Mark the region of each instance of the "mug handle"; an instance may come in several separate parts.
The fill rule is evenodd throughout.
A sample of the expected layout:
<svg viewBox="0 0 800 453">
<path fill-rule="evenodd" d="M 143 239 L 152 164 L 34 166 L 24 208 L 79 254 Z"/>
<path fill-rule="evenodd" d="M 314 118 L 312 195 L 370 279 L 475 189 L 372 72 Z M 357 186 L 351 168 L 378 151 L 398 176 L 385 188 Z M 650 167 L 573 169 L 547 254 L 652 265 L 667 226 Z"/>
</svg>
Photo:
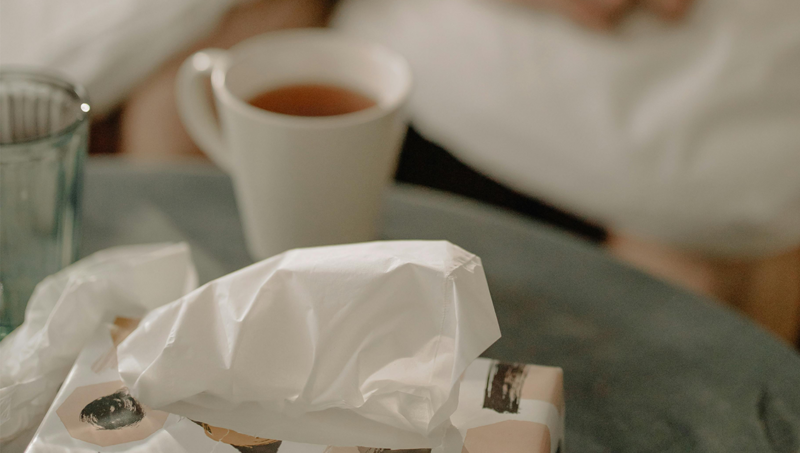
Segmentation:
<svg viewBox="0 0 800 453">
<path fill-rule="evenodd" d="M 179 70 L 176 82 L 176 98 L 179 115 L 188 133 L 195 142 L 208 156 L 212 161 L 230 175 L 233 168 L 232 158 L 224 144 L 220 127 L 215 117 L 204 80 L 209 78 L 214 68 L 226 55 L 225 50 L 209 48 L 197 52 L 185 60 Z"/>
</svg>

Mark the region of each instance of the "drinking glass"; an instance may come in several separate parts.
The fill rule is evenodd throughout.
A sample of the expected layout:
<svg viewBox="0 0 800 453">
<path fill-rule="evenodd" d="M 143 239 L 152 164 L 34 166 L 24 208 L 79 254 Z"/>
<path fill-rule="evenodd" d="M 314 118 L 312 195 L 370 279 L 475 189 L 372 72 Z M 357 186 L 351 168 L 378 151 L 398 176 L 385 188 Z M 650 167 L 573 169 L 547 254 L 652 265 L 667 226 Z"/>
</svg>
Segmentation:
<svg viewBox="0 0 800 453">
<path fill-rule="evenodd" d="M 84 161 L 87 151 L 90 107 L 83 89 L 48 74 L 29 71 L 0 70 L 0 340 L 22 323 L 26 306 L 36 284 L 45 277 L 76 260 Z"/>
</svg>

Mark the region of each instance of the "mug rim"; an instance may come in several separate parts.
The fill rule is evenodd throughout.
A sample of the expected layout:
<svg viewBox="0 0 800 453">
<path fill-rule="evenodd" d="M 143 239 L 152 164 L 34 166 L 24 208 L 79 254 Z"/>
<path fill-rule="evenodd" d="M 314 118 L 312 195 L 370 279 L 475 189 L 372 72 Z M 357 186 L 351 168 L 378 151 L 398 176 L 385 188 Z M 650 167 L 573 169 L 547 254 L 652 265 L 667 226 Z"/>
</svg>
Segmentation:
<svg viewBox="0 0 800 453">
<path fill-rule="evenodd" d="M 70 135 L 78 128 L 88 120 L 91 107 L 86 90 L 79 84 L 70 82 L 66 77 L 55 71 L 35 67 L 17 66 L 2 66 L 0 70 L 0 83 L 3 79 L 30 80 L 45 83 L 61 88 L 77 101 L 79 105 L 79 113 L 76 119 L 71 123 L 58 130 L 39 136 L 19 141 L 14 141 L 6 143 L 0 143 L 0 150 L 15 148 L 19 146 L 30 146 L 40 143 L 56 141 L 62 137 Z"/>
<path fill-rule="evenodd" d="M 397 110 L 407 103 L 413 84 L 412 72 L 408 61 L 397 52 L 383 45 L 351 36 L 326 28 L 302 28 L 264 33 L 247 39 L 224 51 L 224 56 L 215 62 L 211 72 L 211 82 L 213 90 L 224 104 L 238 113 L 259 121 L 268 121 L 284 127 L 309 128 L 336 128 L 364 124 L 383 117 Z M 340 43 L 376 50 L 397 64 L 402 72 L 403 85 L 397 98 L 386 106 L 377 105 L 358 111 L 344 114 L 325 116 L 303 116 L 283 114 L 262 109 L 251 105 L 231 92 L 227 85 L 227 72 L 236 64 L 232 56 L 267 41 L 288 41 L 304 39 L 326 40 L 337 39 Z"/>
</svg>

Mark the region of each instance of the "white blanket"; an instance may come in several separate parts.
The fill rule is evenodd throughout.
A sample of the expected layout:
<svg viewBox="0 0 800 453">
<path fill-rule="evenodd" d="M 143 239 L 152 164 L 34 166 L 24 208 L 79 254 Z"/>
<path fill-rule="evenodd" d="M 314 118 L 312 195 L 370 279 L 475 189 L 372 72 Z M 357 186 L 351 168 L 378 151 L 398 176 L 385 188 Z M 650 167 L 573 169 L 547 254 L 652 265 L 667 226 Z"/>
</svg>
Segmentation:
<svg viewBox="0 0 800 453">
<path fill-rule="evenodd" d="M 616 229 L 682 247 L 712 253 L 744 256 L 771 253 L 800 244 L 800 2 L 788 0 L 698 0 L 689 17 L 678 25 L 666 24 L 644 12 L 629 18 L 617 32 L 605 35 L 583 29 L 560 16 L 489 0 L 346 0 L 340 5 L 333 25 L 350 33 L 387 44 L 408 57 L 415 73 L 416 91 L 410 104 L 413 122 L 422 133 L 454 153 L 459 159 L 505 184 Z"/>
</svg>

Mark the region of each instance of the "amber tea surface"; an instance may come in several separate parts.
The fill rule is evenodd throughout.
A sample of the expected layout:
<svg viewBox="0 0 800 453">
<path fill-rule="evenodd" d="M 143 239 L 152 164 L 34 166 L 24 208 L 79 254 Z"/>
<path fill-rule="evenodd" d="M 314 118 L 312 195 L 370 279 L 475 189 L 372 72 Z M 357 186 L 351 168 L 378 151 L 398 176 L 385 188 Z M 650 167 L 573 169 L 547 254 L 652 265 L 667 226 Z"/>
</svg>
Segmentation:
<svg viewBox="0 0 800 453">
<path fill-rule="evenodd" d="M 372 107 L 377 104 L 374 100 L 360 93 L 344 88 L 332 85 L 318 84 L 297 84 L 277 88 L 261 93 L 250 100 L 249 104 L 264 110 L 287 115 L 313 117 L 341 115 L 355 112 Z"/>
</svg>

